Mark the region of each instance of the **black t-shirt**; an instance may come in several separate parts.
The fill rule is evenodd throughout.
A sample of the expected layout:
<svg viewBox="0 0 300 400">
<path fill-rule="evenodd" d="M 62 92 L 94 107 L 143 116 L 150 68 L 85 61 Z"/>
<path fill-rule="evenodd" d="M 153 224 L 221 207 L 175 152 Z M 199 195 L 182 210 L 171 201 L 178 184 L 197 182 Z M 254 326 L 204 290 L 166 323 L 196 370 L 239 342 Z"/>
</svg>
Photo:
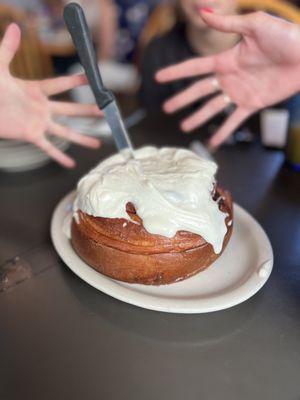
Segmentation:
<svg viewBox="0 0 300 400">
<path fill-rule="evenodd" d="M 176 25 L 171 31 L 151 41 L 144 51 L 141 64 L 141 74 L 142 80 L 140 90 L 140 97 L 141 105 L 149 111 L 160 111 L 163 101 L 177 93 L 191 83 L 192 79 L 188 79 L 176 81 L 164 84 L 157 83 L 155 80 L 155 73 L 162 68 L 197 56 L 195 52 L 192 50 L 186 37 L 186 33 L 185 24 L 180 24 Z"/>
</svg>

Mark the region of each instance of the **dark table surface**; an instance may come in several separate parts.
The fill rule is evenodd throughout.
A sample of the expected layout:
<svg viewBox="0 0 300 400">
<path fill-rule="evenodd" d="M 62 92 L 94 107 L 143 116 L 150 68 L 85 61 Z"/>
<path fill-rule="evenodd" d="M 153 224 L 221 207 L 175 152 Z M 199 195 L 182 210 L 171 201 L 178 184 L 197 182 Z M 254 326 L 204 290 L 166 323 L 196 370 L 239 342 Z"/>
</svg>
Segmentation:
<svg viewBox="0 0 300 400">
<path fill-rule="evenodd" d="M 220 183 L 231 191 L 236 202 L 251 212 L 267 232 L 274 248 L 275 262 L 273 273 L 264 288 L 250 300 L 231 309 L 210 314 L 194 315 L 165 314 L 142 309 L 117 301 L 91 287 L 77 277 L 61 261 L 51 245 L 49 226 L 54 207 L 63 196 L 74 188 L 79 178 L 100 159 L 114 151 L 113 143 L 108 138 L 100 151 L 91 151 L 73 147 L 70 151 L 78 161 L 78 168 L 72 171 L 64 170 L 54 163 L 34 172 L 12 174 L 0 173 L 0 274 L 19 268 L 29 274 L 0 294 L 0 400 L 76 400 L 113 399 L 136 400 L 229 399 L 300 400 L 300 175 L 285 166 L 282 152 L 264 150 L 257 144 L 222 147 L 215 156 L 220 166 L 218 178 Z M 131 130 L 135 145 L 150 143 L 161 145 L 187 145 L 191 139 L 158 122 L 145 122 Z"/>
</svg>

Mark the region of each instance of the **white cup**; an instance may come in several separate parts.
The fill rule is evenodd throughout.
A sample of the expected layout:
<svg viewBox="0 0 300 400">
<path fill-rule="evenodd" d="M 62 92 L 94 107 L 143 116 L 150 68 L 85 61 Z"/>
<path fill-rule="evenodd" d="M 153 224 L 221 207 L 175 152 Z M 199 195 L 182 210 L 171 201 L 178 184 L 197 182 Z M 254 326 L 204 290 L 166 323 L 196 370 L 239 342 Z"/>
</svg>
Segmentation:
<svg viewBox="0 0 300 400">
<path fill-rule="evenodd" d="M 284 148 L 286 144 L 289 120 L 289 111 L 285 109 L 267 109 L 262 111 L 260 115 L 261 134 L 262 142 L 265 146 L 280 148 Z"/>
</svg>

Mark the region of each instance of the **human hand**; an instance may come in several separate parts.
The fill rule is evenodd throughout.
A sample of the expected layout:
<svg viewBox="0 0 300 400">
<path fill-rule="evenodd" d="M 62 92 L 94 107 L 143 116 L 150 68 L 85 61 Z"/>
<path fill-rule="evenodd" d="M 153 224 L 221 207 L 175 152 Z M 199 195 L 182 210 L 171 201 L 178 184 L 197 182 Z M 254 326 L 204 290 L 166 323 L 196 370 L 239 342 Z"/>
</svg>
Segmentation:
<svg viewBox="0 0 300 400">
<path fill-rule="evenodd" d="M 168 113 L 174 112 L 208 95 L 216 93 L 216 95 L 197 111 L 182 122 L 181 127 L 183 131 L 188 132 L 203 124 L 228 107 L 231 102 L 237 107 L 213 136 L 208 144 L 212 147 L 218 147 L 244 121 L 251 115 L 262 108 L 272 105 L 291 96 L 300 90 L 300 30 L 299 26 L 261 12 L 258 12 L 240 16 L 221 16 L 202 11 L 202 17 L 208 25 L 219 31 L 237 33 L 241 35 L 241 41 L 233 48 L 217 55 L 195 58 L 161 70 L 156 75 L 157 81 L 162 83 L 184 78 L 212 74 L 213 76 L 198 81 L 164 103 L 164 110 Z"/>
<path fill-rule="evenodd" d="M 93 148 L 98 148 L 100 144 L 98 139 L 82 135 L 55 122 L 54 117 L 59 115 L 78 116 L 99 116 L 101 113 L 96 105 L 85 104 L 79 104 L 57 101 L 53 101 L 48 97 L 88 83 L 84 75 L 75 75 L 67 77 L 62 77 L 37 81 L 27 81 L 15 78 L 11 74 L 9 70 L 9 66 L 19 46 L 21 34 L 19 27 L 15 24 L 11 24 L 7 29 L 0 45 L 0 138 L 23 140 L 33 143 L 47 153 L 52 158 L 65 167 L 70 168 L 75 167 L 75 161 L 57 148 L 46 138 L 45 133 L 58 136 L 83 146 Z"/>
</svg>

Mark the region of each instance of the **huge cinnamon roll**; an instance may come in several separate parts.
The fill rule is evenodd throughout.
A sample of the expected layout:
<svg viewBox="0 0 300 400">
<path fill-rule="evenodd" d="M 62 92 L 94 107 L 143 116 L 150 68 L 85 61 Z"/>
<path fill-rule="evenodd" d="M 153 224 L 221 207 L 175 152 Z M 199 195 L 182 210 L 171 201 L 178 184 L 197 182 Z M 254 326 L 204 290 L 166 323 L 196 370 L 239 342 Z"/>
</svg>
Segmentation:
<svg viewBox="0 0 300 400">
<path fill-rule="evenodd" d="M 134 160 L 125 153 L 115 155 L 101 163 L 81 180 L 78 185 L 71 230 L 71 241 L 74 249 L 84 261 L 99 272 L 114 279 L 134 283 L 158 285 L 171 283 L 185 279 L 206 268 L 221 255 L 229 240 L 232 230 L 232 201 L 229 192 L 218 189 L 214 178 L 217 168 L 215 163 L 201 159 L 190 151 L 181 149 L 145 147 L 136 151 Z"/>
</svg>

